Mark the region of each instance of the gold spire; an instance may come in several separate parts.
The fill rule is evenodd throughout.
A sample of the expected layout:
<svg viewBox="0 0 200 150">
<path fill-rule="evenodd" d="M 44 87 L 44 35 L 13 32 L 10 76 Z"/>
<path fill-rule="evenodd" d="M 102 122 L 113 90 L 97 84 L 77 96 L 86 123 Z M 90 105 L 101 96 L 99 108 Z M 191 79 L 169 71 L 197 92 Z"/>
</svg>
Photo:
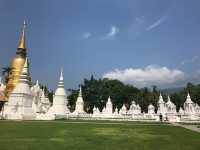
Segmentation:
<svg viewBox="0 0 200 150">
<path fill-rule="evenodd" d="M 25 49 L 26 48 L 25 43 L 25 31 L 26 25 L 26 21 L 24 20 L 22 33 L 19 41 L 18 49 Z"/>
</svg>

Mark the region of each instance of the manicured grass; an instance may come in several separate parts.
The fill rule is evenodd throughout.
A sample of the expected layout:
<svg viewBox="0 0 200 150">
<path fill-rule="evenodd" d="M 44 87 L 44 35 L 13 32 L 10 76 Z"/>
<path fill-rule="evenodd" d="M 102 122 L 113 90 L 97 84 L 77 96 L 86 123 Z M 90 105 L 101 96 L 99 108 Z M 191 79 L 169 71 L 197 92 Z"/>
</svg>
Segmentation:
<svg viewBox="0 0 200 150">
<path fill-rule="evenodd" d="M 22 122 L 0 121 L 0 150 L 199 150 L 200 146 L 200 134 L 193 132 L 189 130 L 178 127 L 174 127 L 170 125 L 160 124 L 150 123 L 152 124 L 133 122 L 129 123 L 123 122 L 119 122 L 123 124 L 118 124 L 110 122 L 107 124 L 103 124 L 107 121 L 96 121 L 75 121 L 69 120 L 67 121 L 62 121 L 40 122 L 36 121 L 30 122 Z"/>
</svg>

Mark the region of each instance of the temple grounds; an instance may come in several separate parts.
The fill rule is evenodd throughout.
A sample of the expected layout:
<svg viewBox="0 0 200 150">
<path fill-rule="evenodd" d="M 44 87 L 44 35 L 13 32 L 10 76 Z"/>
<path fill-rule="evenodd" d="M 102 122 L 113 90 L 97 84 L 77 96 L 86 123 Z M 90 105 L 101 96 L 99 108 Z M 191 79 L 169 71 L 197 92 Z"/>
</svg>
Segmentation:
<svg viewBox="0 0 200 150">
<path fill-rule="evenodd" d="M 199 150 L 200 146 L 200 134 L 184 128 L 173 126 L 170 124 L 160 123 L 136 122 L 92 121 L 68 120 L 62 121 L 0 121 L 0 150 Z"/>
</svg>

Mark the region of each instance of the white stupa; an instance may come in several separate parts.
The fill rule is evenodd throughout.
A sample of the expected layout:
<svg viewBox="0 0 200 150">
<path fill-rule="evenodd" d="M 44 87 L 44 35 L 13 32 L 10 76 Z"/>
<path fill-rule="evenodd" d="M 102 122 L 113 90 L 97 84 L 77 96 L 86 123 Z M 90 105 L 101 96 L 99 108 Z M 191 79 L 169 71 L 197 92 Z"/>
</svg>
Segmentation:
<svg viewBox="0 0 200 150">
<path fill-rule="evenodd" d="M 178 112 L 179 115 L 184 115 L 184 111 L 182 107 L 181 106 Z"/>
<path fill-rule="evenodd" d="M 148 107 L 148 114 L 155 114 L 155 108 L 151 103 Z"/>
<path fill-rule="evenodd" d="M 76 115 L 82 114 L 85 114 L 86 112 L 84 110 L 84 103 L 82 95 L 82 89 L 80 85 L 80 87 L 78 97 L 76 102 L 75 111 L 72 113 Z"/>
<path fill-rule="evenodd" d="M 36 96 L 40 96 L 41 89 L 40 88 L 39 81 L 37 80 L 35 85 L 31 87 L 31 90 L 35 97 Z"/>
<path fill-rule="evenodd" d="M 112 115 L 113 111 L 113 107 L 110 96 L 108 97 L 108 101 L 107 101 L 104 113 L 106 115 Z"/>
<path fill-rule="evenodd" d="M 55 94 L 53 98 L 53 104 L 51 108 L 50 109 L 49 113 L 51 114 L 55 114 L 57 116 L 63 116 L 68 114 L 69 112 L 69 110 L 67 106 L 68 102 L 66 92 L 64 88 L 64 82 L 63 75 L 63 71 L 61 70 L 60 76 L 58 84 L 58 88 L 56 89 Z"/>
<path fill-rule="evenodd" d="M 166 112 L 165 103 L 161 94 L 160 92 L 160 94 L 158 104 L 158 109 L 157 114 L 162 114 L 163 116 Z"/>
<path fill-rule="evenodd" d="M 117 115 L 119 114 L 118 109 L 116 106 L 114 113 L 112 114 Z"/>
<path fill-rule="evenodd" d="M 135 101 L 132 101 L 130 107 L 128 111 L 128 114 L 137 114 L 137 106 Z"/>
<path fill-rule="evenodd" d="M 196 114 L 200 114 L 200 107 L 196 102 L 195 106 L 195 110 Z"/>
<path fill-rule="evenodd" d="M 44 88 L 42 91 L 42 94 L 40 98 L 39 109 L 39 113 L 47 113 L 50 107 L 50 102 L 48 98 L 45 94 Z"/>
<path fill-rule="evenodd" d="M 168 100 L 166 104 L 166 113 L 176 113 L 176 108 L 175 104 L 171 101 L 170 97 L 168 95 Z"/>
<path fill-rule="evenodd" d="M 35 85 L 31 87 L 31 91 L 33 96 L 33 100 L 32 107 L 33 108 L 35 112 L 39 112 L 39 110 L 40 98 L 42 93 L 42 89 L 40 89 L 39 81 L 37 80 Z"/>
<path fill-rule="evenodd" d="M 33 97 L 32 93 L 30 89 L 29 72 L 28 60 L 27 57 L 22 71 L 22 72 L 20 76 L 19 82 L 9 97 L 7 105 L 5 106 L 4 113 L 4 117 L 7 119 L 15 119 L 28 120 L 32 120 L 35 118 L 35 114 L 33 108 L 32 110 L 32 105 Z"/>
<path fill-rule="evenodd" d="M 119 112 L 121 115 L 126 115 L 127 113 L 127 109 L 124 103 L 123 105 Z"/>
<path fill-rule="evenodd" d="M 194 114 L 195 112 L 195 104 L 191 99 L 190 95 L 188 92 L 187 98 L 184 104 L 184 110 L 186 114 Z"/>
<path fill-rule="evenodd" d="M 98 108 L 99 107 L 95 107 L 94 105 L 93 111 L 93 115 L 91 116 L 95 117 L 99 117 L 100 116 L 100 112 Z"/>
</svg>

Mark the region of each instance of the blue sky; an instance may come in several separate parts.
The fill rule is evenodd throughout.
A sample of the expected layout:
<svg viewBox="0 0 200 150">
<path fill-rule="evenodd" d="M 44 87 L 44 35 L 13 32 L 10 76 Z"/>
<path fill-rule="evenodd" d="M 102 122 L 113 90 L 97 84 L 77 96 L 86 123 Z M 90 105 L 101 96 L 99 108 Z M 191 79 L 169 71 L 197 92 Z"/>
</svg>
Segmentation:
<svg viewBox="0 0 200 150">
<path fill-rule="evenodd" d="M 38 80 L 53 89 L 56 87 L 60 69 L 62 66 L 64 70 L 65 84 L 66 88 L 75 88 L 85 78 L 90 77 L 92 73 L 97 77 L 105 77 L 122 80 L 125 83 L 136 85 L 138 87 L 148 86 L 155 84 L 162 88 L 167 87 L 174 87 L 182 85 L 189 81 L 199 84 L 200 78 L 200 15 L 200 0 L 167 0 L 169 1 L 153 0 L 149 1 L 145 0 L 51 0 L 36 0 L 32 1 L 22 0 L 15 1 L 9 0 L 0 0 L 0 67 L 8 65 L 10 60 L 15 54 L 24 17 L 27 21 L 27 46 L 29 58 L 31 63 L 30 70 L 33 81 Z"/>
</svg>

